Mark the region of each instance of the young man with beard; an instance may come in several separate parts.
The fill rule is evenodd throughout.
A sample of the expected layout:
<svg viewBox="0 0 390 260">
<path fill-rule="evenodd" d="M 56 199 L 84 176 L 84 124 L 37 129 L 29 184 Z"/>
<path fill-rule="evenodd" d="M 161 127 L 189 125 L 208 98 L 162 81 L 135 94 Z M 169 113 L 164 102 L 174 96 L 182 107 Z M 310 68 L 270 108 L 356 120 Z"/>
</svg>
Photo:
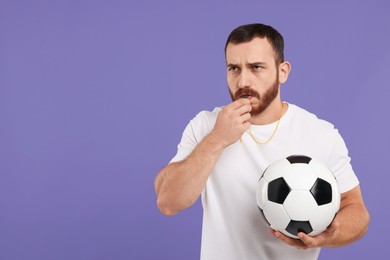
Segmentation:
<svg viewBox="0 0 390 260">
<path fill-rule="evenodd" d="M 203 219 L 201 259 L 317 259 L 321 247 L 337 247 L 351 243 L 362 237 L 368 228 L 369 216 L 363 201 L 358 180 L 352 169 L 346 146 L 338 131 L 329 123 L 319 119 L 314 115 L 299 107 L 282 101 L 280 95 L 280 85 L 286 82 L 291 68 L 290 64 L 284 60 L 284 46 L 283 37 L 272 27 L 261 24 L 251 24 L 238 27 L 228 37 L 225 48 L 228 86 L 233 102 L 223 107 L 217 107 L 212 112 L 202 111 L 186 127 L 176 155 L 167 166 L 160 171 L 155 180 L 158 207 L 164 215 L 173 215 L 190 206 L 201 196 L 204 212 Z M 341 206 L 339 212 L 329 228 L 318 236 L 311 237 L 301 232 L 298 239 L 292 239 L 275 230 L 270 230 L 256 207 L 256 184 L 263 170 L 273 161 L 293 154 L 301 154 L 316 158 L 326 163 L 336 176 L 341 193 Z"/>
</svg>

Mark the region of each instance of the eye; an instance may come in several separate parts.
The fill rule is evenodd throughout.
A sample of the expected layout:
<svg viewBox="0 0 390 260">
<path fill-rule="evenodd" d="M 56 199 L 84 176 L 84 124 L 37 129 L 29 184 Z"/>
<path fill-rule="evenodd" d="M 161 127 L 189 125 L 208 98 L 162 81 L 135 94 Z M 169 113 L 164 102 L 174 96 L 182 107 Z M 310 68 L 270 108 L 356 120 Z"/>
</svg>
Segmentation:
<svg viewBox="0 0 390 260">
<path fill-rule="evenodd" d="M 263 68 L 259 65 L 254 65 L 253 68 L 253 70 L 258 71 L 262 69 Z"/>
<path fill-rule="evenodd" d="M 228 71 L 234 72 L 238 71 L 239 68 L 236 66 L 230 66 L 228 69 Z"/>
</svg>

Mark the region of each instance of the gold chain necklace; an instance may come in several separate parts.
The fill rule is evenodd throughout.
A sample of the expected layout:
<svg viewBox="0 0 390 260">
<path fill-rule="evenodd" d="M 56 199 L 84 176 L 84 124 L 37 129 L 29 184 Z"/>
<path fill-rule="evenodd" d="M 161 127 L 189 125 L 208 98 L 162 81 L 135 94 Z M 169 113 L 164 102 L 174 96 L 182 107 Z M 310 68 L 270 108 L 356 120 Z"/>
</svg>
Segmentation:
<svg viewBox="0 0 390 260">
<path fill-rule="evenodd" d="M 249 130 L 249 134 L 255 143 L 260 144 L 265 144 L 271 141 L 275 135 L 279 127 L 280 122 L 284 112 L 285 103 L 283 103 L 282 107 L 282 111 L 277 123 L 277 124 L 272 134 L 268 139 L 264 141 L 260 141 L 256 140 L 256 139 L 252 133 L 250 127 Z M 240 139 L 240 142 L 242 142 L 242 136 Z"/>
</svg>

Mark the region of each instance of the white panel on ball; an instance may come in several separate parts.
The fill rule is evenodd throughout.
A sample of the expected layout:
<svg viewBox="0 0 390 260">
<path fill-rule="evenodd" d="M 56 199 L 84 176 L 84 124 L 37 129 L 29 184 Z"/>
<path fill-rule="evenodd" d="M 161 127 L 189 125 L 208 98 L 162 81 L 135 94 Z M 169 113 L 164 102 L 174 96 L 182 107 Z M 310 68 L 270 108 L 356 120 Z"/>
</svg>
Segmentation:
<svg viewBox="0 0 390 260">
<path fill-rule="evenodd" d="M 336 211 L 334 211 L 334 205 L 331 203 L 328 204 L 320 206 L 317 207 L 314 213 L 310 218 L 309 220 L 312 227 L 314 231 L 321 231 L 325 230 L 327 226 L 329 226 L 333 219 L 335 215 Z"/>
<path fill-rule="evenodd" d="M 310 190 L 317 178 L 312 169 L 305 164 L 296 163 L 291 165 L 290 166 L 287 170 L 283 177 L 286 181 L 290 187 L 291 189 L 300 190 Z"/>
<path fill-rule="evenodd" d="M 278 178 L 283 177 L 284 174 L 287 168 L 291 165 L 289 161 L 285 159 L 283 159 L 271 164 L 267 169 L 263 177 L 269 182 L 270 182 Z"/>
<path fill-rule="evenodd" d="M 313 213 L 314 213 L 318 206 L 314 198 L 309 191 L 292 190 L 287 197 L 283 205 L 287 213 L 292 220 L 300 221 L 304 221 L 309 220 Z"/>
<path fill-rule="evenodd" d="M 283 205 L 279 204 L 269 201 L 268 200 L 264 207 L 263 212 L 266 219 L 270 219 L 272 220 L 271 227 L 278 230 L 285 229 L 290 221 L 289 217 L 285 211 Z"/>
<path fill-rule="evenodd" d="M 337 182 L 335 178 L 333 173 L 325 165 L 321 163 L 316 160 L 312 159 L 310 163 L 309 164 L 318 177 L 328 182 L 332 185 L 337 184 Z"/>
<path fill-rule="evenodd" d="M 257 191 L 256 194 L 257 200 L 257 204 L 262 210 L 264 207 L 265 202 L 268 200 L 267 192 L 268 194 L 268 183 L 263 177 L 258 183 Z"/>
<path fill-rule="evenodd" d="M 339 210 L 341 201 L 341 197 L 339 196 L 341 196 L 339 191 L 338 184 L 334 185 L 332 185 L 332 197 L 333 195 L 332 202 L 333 203 L 336 213 Z"/>
</svg>

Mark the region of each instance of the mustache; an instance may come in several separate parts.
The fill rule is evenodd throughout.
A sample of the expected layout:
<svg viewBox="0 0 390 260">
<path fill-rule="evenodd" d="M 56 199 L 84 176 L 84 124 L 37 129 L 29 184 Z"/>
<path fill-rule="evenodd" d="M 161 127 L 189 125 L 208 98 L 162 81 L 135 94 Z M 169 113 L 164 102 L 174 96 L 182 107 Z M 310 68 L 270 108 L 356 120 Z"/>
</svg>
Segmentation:
<svg viewBox="0 0 390 260">
<path fill-rule="evenodd" d="M 235 92 L 234 96 L 234 100 L 236 100 L 240 98 L 245 95 L 255 97 L 259 99 L 260 99 L 260 96 L 258 92 L 249 88 L 242 88 L 244 89 L 240 89 Z"/>
</svg>

